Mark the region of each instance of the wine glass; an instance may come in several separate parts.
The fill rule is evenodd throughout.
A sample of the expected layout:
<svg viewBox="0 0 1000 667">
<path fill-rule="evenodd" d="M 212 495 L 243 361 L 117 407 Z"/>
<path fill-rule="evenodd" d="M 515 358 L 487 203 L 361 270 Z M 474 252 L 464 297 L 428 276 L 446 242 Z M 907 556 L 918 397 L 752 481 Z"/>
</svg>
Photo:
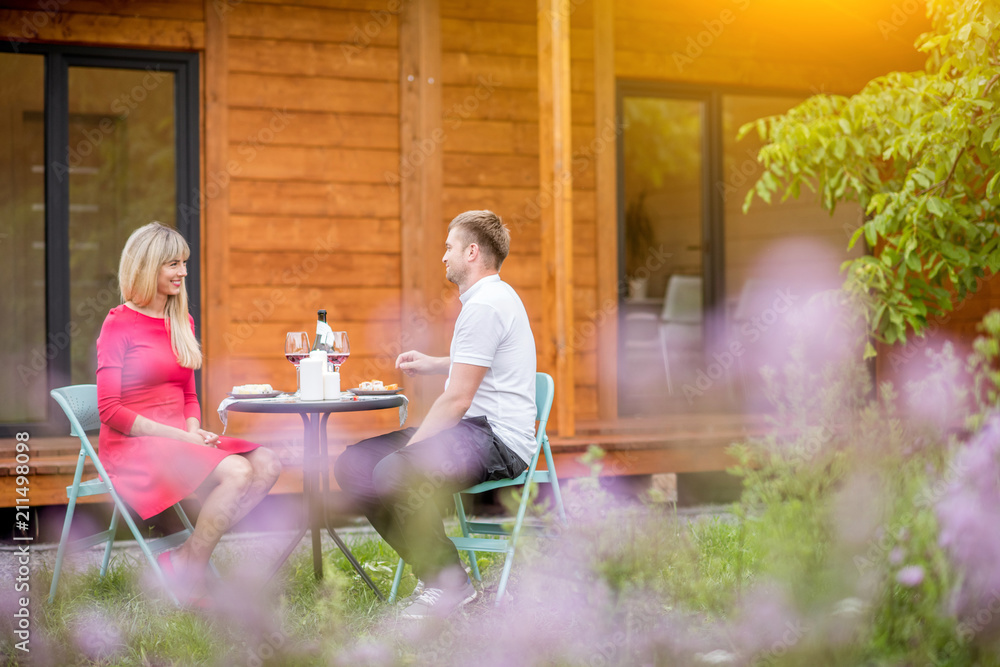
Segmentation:
<svg viewBox="0 0 1000 667">
<path fill-rule="evenodd" d="M 310 347 L 308 333 L 299 331 L 301 332 L 287 332 L 285 342 L 285 357 L 296 367 L 296 388 L 295 395 L 298 395 L 300 390 L 300 380 L 299 365 L 301 361 L 309 355 Z"/>
<path fill-rule="evenodd" d="M 346 331 L 334 331 L 331 336 L 331 347 L 328 353 L 328 359 L 333 365 L 335 372 L 339 373 L 341 364 L 345 362 L 350 354 L 350 346 L 348 336 Z"/>
</svg>

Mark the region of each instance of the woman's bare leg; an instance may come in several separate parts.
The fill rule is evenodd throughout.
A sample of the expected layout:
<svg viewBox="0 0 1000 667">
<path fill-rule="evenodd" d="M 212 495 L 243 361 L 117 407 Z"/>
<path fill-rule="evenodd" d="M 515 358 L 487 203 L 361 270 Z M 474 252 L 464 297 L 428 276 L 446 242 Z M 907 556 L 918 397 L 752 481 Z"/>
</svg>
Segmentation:
<svg viewBox="0 0 1000 667">
<path fill-rule="evenodd" d="M 192 536 L 172 554 L 172 561 L 176 570 L 190 576 L 192 589 L 201 588 L 201 579 L 208 565 L 210 556 L 222 537 L 236 522 L 242 510 L 241 501 L 248 493 L 254 480 L 253 467 L 245 457 L 238 455 L 229 455 L 218 464 L 199 489 L 199 494 L 202 498 L 202 506 Z"/>
<path fill-rule="evenodd" d="M 260 447 L 242 455 L 250 464 L 252 468 L 252 479 L 248 490 L 240 501 L 240 507 L 233 519 L 233 525 L 243 518 L 266 497 L 281 473 L 282 467 L 277 455 L 270 449 Z"/>
</svg>

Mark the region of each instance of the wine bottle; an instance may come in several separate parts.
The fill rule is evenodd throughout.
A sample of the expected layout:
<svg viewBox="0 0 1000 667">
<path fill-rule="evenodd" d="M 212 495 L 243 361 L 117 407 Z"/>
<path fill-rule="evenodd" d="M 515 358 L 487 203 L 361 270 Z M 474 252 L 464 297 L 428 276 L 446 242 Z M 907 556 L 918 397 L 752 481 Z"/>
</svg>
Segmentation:
<svg viewBox="0 0 1000 667">
<path fill-rule="evenodd" d="M 332 329 L 327 322 L 327 311 L 321 308 L 317 313 L 316 335 L 311 349 L 314 351 L 321 351 L 328 354 L 333 351 L 333 342 Z"/>
</svg>

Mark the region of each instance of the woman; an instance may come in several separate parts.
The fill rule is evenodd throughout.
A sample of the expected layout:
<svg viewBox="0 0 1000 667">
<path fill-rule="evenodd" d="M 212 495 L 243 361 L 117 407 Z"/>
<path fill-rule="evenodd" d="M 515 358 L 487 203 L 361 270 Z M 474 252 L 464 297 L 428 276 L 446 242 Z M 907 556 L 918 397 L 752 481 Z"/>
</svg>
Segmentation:
<svg viewBox="0 0 1000 667">
<path fill-rule="evenodd" d="M 176 550 L 160 554 L 158 561 L 180 600 L 193 604 L 205 604 L 205 574 L 211 554 L 223 534 L 265 497 L 282 469 L 274 452 L 244 440 L 220 436 L 202 428 L 193 372 L 202 365 L 202 354 L 193 329 L 184 279 L 190 250 L 180 233 L 155 221 L 136 230 L 127 241 L 119 265 L 119 283 L 123 304 L 109 311 L 97 342 L 97 383 L 101 428 L 99 442 L 102 461 L 120 496 L 145 520 L 195 492 L 203 504 L 192 536 Z"/>
</svg>

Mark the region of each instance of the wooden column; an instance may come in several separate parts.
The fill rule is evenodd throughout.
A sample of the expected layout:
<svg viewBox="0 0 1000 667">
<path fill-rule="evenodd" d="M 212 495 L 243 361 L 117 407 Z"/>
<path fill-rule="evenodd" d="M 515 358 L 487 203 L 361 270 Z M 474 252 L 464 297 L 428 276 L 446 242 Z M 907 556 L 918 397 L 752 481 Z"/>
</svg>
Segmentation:
<svg viewBox="0 0 1000 667">
<path fill-rule="evenodd" d="M 606 304 L 614 304 L 610 312 L 617 313 L 619 301 L 617 175 L 617 145 L 619 129 L 615 122 L 616 105 L 614 25 L 614 0 L 594 0 L 595 136 L 602 141 L 603 150 L 595 155 L 596 189 L 597 292 L 599 308 L 604 308 Z M 598 409 L 600 419 L 615 419 L 618 415 L 617 395 L 618 385 L 618 317 L 609 317 L 598 332 Z"/>
<path fill-rule="evenodd" d="M 229 193 L 227 185 L 216 197 L 204 197 L 209 174 L 225 174 L 228 154 L 228 12 L 219 10 L 214 0 L 205 0 L 205 49 L 203 87 L 204 111 L 204 128 L 200 143 L 204 148 L 204 164 L 201 172 L 202 242 L 202 257 L 203 351 L 206 362 L 203 366 L 202 417 L 203 424 L 217 424 L 213 407 L 219 404 L 232 385 L 230 372 L 231 354 L 225 343 L 225 335 L 230 325 L 229 214 Z"/>
<path fill-rule="evenodd" d="M 443 141 L 441 87 L 441 38 L 439 0 L 420 0 L 403 3 L 399 19 L 400 107 L 400 202 L 402 295 L 401 330 L 401 350 L 418 349 L 436 356 L 448 355 L 447 342 L 450 338 L 443 310 L 434 306 L 448 290 L 441 258 L 447 233 L 441 209 L 443 161 Z M 404 378 L 412 416 L 418 420 L 423 417 L 442 388 L 442 378 L 416 376 Z"/>
<path fill-rule="evenodd" d="M 543 370 L 555 373 L 555 415 L 559 435 L 575 434 L 575 396 L 573 355 L 570 345 L 574 321 L 573 306 L 573 243 L 571 145 L 571 120 L 569 26 L 570 13 L 568 0 L 538 0 L 538 71 L 540 174 L 540 195 L 543 278 L 543 317 L 542 348 Z"/>
</svg>

